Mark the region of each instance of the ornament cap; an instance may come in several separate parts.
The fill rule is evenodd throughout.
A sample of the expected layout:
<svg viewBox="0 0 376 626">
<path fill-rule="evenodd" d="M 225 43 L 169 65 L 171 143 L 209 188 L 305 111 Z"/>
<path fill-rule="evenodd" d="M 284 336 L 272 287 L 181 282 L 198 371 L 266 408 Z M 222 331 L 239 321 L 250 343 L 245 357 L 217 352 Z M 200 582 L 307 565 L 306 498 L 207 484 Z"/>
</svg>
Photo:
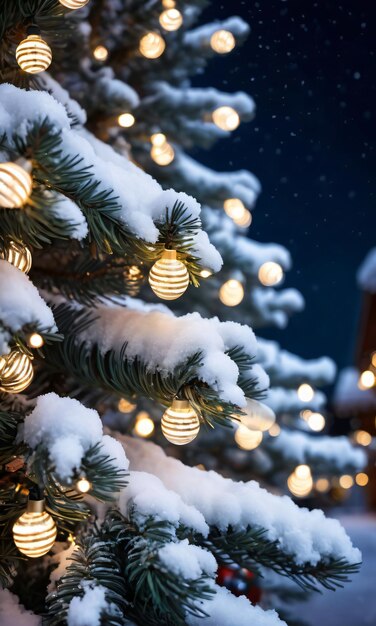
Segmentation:
<svg viewBox="0 0 376 626">
<path fill-rule="evenodd" d="M 44 498 L 36 500 L 30 499 L 28 500 L 27 507 L 26 511 L 29 513 L 40 513 L 44 511 L 45 506 L 45 502 Z"/>
<path fill-rule="evenodd" d="M 174 399 L 172 403 L 171 408 L 175 410 L 186 410 L 191 409 L 191 406 L 187 399 L 182 399 L 174 398 Z"/>
<path fill-rule="evenodd" d="M 176 250 L 172 249 L 169 249 L 165 248 L 165 249 L 162 256 L 163 259 L 174 260 L 178 259 L 177 258 L 177 254 Z"/>
<path fill-rule="evenodd" d="M 27 28 L 26 33 L 27 31 L 27 35 L 35 35 L 39 36 L 41 35 L 41 31 L 37 24 L 30 24 Z"/>
</svg>

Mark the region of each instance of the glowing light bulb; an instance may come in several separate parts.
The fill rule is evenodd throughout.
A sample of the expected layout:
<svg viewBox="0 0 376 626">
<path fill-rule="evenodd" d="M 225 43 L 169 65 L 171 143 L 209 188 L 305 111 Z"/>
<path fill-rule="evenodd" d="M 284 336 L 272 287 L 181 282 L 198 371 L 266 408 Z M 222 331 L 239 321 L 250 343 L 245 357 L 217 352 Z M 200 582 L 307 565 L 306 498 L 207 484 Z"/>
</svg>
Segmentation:
<svg viewBox="0 0 376 626">
<path fill-rule="evenodd" d="M 243 215 L 240 217 L 234 217 L 233 220 L 236 225 L 242 228 L 247 228 L 251 225 L 252 221 L 252 216 L 251 212 L 247 209 L 245 209 Z"/>
<path fill-rule="evenodd" d="M 310 468 L 306 465 L 298 465 L 289 477 L 287 481 L 288 488 L 293 495 L 297 497 L 305 497 L 311 492 L 313 485 L 313 481 Z"/>
<path fill-rule="evenodd" d="M 282 267 L 277 263 L 270 261 L 271 262 L 266 262 L 261 265 L 258 272 L 258 277 L 261 284 L 265 286 L 274 286 L 278 284 L 282 281 L 284 275 Z"/>
<path fill-rule="evenodd" d="M 299 386 L 299 387 L 297 391 L 298 396 L 301 401 L 304 402 L 310 402 L 314 397 L 314 391 L 310 384 L 304 383 Z"/>
<path fill-rule="evenodd" d="M 108 57 L 109 53 L 106 47 L 102 45 L 97 45 L 93 52 L 93 54 L 94 58 L 99 61 L 105 61 Z"/>
<path fill-rule="evenodd" d="M 34 333 L 30 334 L 27 340 L 28 346 L 35 349 L 41 348 L 44 344 L 44 340 L 42 336 L 38 333 Z"/>
<path fill-rule="evenodd" d="M 177 259 L 177 255 L 175 250 L 165 249 L 162 256 L 152 267 L 149 273 L 149 283 L 153 291 L 159 298 L 167 300 L 173 300 L 179 298 L 187 289 L 189 282 L 189 275 L 187 269 L 183 263 Z"/>
<path fill-rule="evenodd" d="M 171 8 L 163 11 L 160 16 L 159 20 L 161 27 L 168 31 L 173 31 L 178 30 L 181 26 L 183 22 L 183 17 L 180 11 L 175 8 Z"/>
<path fill-rule="evenodd" d="M 140 40 L 139 45 L 139 50 L 142 55 L 149 59 L 155 59 L 160 57 L 163 53 L 165 49 L 166 45 L 164 40 L 159 33 L 155 32 L 149 32 L 143 36 Z"/>
<path fill-rule="evenodd" d="M 230 52 L 235 48 L 236 42 L 233 34 L 229 31 L 224 29 L 219 30 L 214 32 L 210 40 L 210 45 L 213 50 L 219 54 L 225 54 Z"/>
<path fill-rule="evenodd" d="M 225 131 L 233 131 L 239 126 L 240 122 L 240 118 L 236 110 L 229 106 L 222 106 L 212 111 L 212 119 L 215 125 L 221 129 Z"/>
<path fill-rule="evenodd" d="M 196 413 L 189 403 L 188 401 L 174 399 L 172 405 L 165 412 L 161 421 L 161 428 L 164 435 L 168 441 L 176 445 L 184 445 L 194 440 L 198 435 L 200 427 L 200 422 Z"/>
<path fill-rule="evenodd" d="M 354 482 L 354 480 L 352 476 L 350 475 L 345 475 L 347 474 L 343 475 L 339 478 L 339 485 L 344 489 L 349 489 L 353 486 Z"/>
<path fill-rule="evenodd" d="M 376 368 L 376 352 L 373 352 L 371 358 L 372 365 Z"/>
<path fill-rule="evenodd" d="M 92 486 L 90 482 L 90 481 L 87 480 L 86 477 L 81 477 L 76 483 L 76 487 L 78 491 L 82 493 L 86 493 L 90 490 Z"/>
<path fill-rule="evenodd" d="M 356 474 L 355 480 L 357 485 L 363 487 L 367 485 L 369 481 L 369 478 L 367 474 L 362 472 Z"/>
<path fill-rule="evenodd" d="M 207 269 L 202 269 L 200 272 L 200 276 L 203 278 L 207 278 L 211 276 L 214 273 L 211 270 Z"/>
<path fill-rule="evenodd" d="M 246 398 L 246 407 L 242 409 L 244 414 L 241 417 L 241 423 L 249 429 L 257 431 L 268 431 L 273 425 L 275 423 L 276 417 L 272 409 L 266 405 L 254 399 Z"/>
<path fill-rule="evenodd" d="M 328 491 L 330 487 L 330 484 L 328 479 L 324 478 L 321 478 L 316 481 L 315 486 L 316 490 L 322 493 L 324 493 Z"/>
<path fill-rule="evenodd" d="M 155 428 L 154 422 L 146 411 L 141 411 L 137 414 L 134 429 L 135 434 L 141 437 L 149 437 L 153 432 Z"/>
<path fill-rule="evenodd" d="M 126 399 L 125 398 L 121 398 L 118 403 L 118 410 L 123 413 L 129 413 L 136 409 L 137 405 L 132 403 Z"/>
<path fill-rule="evenodd" d="M 32 189 L 32 179 L 27 169 L 31 169 L 29 162 L 26 162 L 24 167 L 14 162 L 4 162 L 0 164 L 0 208 L 21 208 L 29 199 Z"/>
<path fill-rule="evenodd" d="M 29 500 L 26 512 L 18 518 L 12 529 L 14 542 L 21 553 L 31 558 L 37 558 L 42 556 L 48 552 L 52 547 L 55 541 L 57 532 L 56 525 L 53 519 L 44 509 L 44 500 Z"/>
<path fill-rule="evenodd" d="M 220 287 L 219 294 L 219 298 L 225 306 L 236 306 L 241 303 L 244 297 L 244 289 L 242 284 L 239 280 L 235 279 L 229 279 Z"/>
<path fill-rule="evenodd" d="M 50 66 L 52 59 L 52 51 L 48 44 L 43 40 L 39 34 L 29 34 L 26 39 L 22 40 L 16 49 L 16 60 L 21 69 L 27 73 L 36 74 L 46 70 Z"/>
<path fill-rule="evenodd" d="M 363 446 L 367 446 L 371 444 L 372 440 L 372 437 L 370 433 L 364 430 L 358 430 L 354 432 L 354 438 L 356 443 Z"/>
<path fill-rule="evenodd" d="M 31 359 L 28 355 L 15 348 L 8 354 L 0 357 L 0 391 L 8 393 L 19 393 L 25 390 L 31 383 L 34 375 Z"/>
<path fill-rule="evenodd" d="M 316 412 L 312 412 L 309 416 L 307 420 L 307 422 L 309 426 L 313 431 L 318 432 L 322 431 L 324 429 L 326 421 L 325 422 L 325 417 L 321 414 Z"/>
<path fill-rule="evenodd" d="M 306 421 L 308 421 L 309 418 L 312 413 L 312 411 L 308 409 L 303 409 L 305 410 L 300 411 L 300 417 Z"/>
<path fill-rule="evenodd" d="M 361 373 L 358 384 L 358 387 L 363 390 L 372 388 L 375 384 L 376 381 L 374 373 L 370 370 L 366 370 Z"/>
<path fill-rule="evenodd" d="M 125 281 L 125 290 L 127 295 L 136 296 L 139 292 L 141 288 L 144 279 L 144 275 L 140 267 L 132 264 L 125 267 L 123 274 Z"/>
<path fill-rule="evenodd" d="M 224 209 L 227 215 L 232 219 L 237 219 L 241 218 L 246 210 L 246 208 L 243 203 L 239 198 L 229 198 L 224 201 Z"/>
<path fill-rule="evenodd" d="M 164 8 L 173 8 L 177 5 L 176 4 L 175 0 L 162 0 L 162 4 Z"/>
<path fill-rule="evenodd" d="M 60 4 L 72 10 L 76 10 L 83 7 L 84 6 L 90 1 L 88 0 L 59 0 Z"/>
<path fill-rule="evenodd" d="M 240 423 L 235 432 L 234 437 L 235 441 L 240 448 L 248 451 L 252 450 L 258 447 L 262 441 L 263 437 L 263 433 L 260 431 L 251 430 L 244 425 Z"/>
<path fill-rule="evenodd" d="M 162 133 L 156 133 L 151 136 L 150 140 L 152 144 L 152 147 L 150 153 L 151 157 L 158 165 L 165 166 L 170 164 L 174 159 L 175 154 L 172 146 L 167 141 L 166 136 Z"/>
<path fill-rule="evenodd" d="M 130 113 L 124 113 L 118 116 L 118 124 L 123 128 L 129 128 L 134 125 L 135 121 L 135 117 Z"/>
<path fill-rule="evenodd" d="M 18 243 L 19 242 L 10 241 L 9 243 L 3 251 L 0 251 L 0 259 L 4 259 L 21 271 L 27 274 L 30 270 L 32 265 L 32 257 L 30 249 L 24 244 Z"/>
</svg>

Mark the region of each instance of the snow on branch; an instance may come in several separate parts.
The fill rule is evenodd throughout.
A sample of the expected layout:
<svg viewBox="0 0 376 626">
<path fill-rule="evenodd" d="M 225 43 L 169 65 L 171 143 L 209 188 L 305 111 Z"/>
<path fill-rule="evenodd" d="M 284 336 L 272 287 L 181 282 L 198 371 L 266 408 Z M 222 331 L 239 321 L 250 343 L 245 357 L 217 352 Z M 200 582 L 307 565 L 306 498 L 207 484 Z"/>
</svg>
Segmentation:
<svg viewBox="0 0 376 626">
<path fill-rule="evenodd" d="M 256 287 L 252 289 L 252 296 L 249 300 L 249 310 L 252 321 L 252 327 L 259 328 L 269 325 L 273 325 L 279 328 L 285 328 L 291 315 L 304 309 L 304 301 L 303 297 L 299 291 L 292 288 L 280 290 L 269 288 Z"/>
<path fill-rule="evenodd" d="M 250 31 L 250 25 L 240 17 L 234 16 L 225 20 L 217 21 L 197 27 L 184 34 L 183 44 L 190 48 L 208 56 L 213 56 L 216 54 L 209 45 L 211 36 L 218 30 L 226 30 L 231 32 L 234 36 L 238 44 L 243 43 Z"/>
<path fill-rule="evenodd" d="M 326 402 L 326 397 L 324 393 L 316 390 L 311 401 L 301 401 L 296 390 L 292 389 L 286 389 L 282 387 L 272 387 L 267 392 L 265 402 L 276 414 L 285 413 L 290 413 L 295 414 L 304 409 L 309 409 L 313 411 L 320 411 L 324 406 Z"/>
</svg>

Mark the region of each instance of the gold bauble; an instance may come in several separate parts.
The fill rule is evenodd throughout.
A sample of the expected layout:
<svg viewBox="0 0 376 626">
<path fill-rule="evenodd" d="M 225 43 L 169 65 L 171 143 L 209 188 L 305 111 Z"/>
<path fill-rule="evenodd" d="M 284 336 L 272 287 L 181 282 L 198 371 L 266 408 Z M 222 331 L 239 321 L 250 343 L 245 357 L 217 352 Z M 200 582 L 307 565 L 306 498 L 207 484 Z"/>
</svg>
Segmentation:
<svg viewBox="0 0 376 626">
<path fill-rule="evenodd" d="M 160 57 L 163 53 L 166 45 L 164 40 L 159 33 L 155 32 L 149 32 L 143 36 L 140 40 L 139 45 L 139 50 L 142 55 L 147 58 L 151 59 L 155 59 Z"/>
<path fill-rule="evenodd" d="M 171 8 L 163 11 L 160 16 L 159 20 L 161 27 L 168 31 L 173 31 L 178 30 L 181 26 L 183 22 L 183 17 L 180 11 L 175 8 Z"/>
<path fill-rule="evenodd" d="M 19 393 L 23 391 L 29 386 L 32 381 L 34 373 L 31 358 L 26 354 L 16 348 L 6 355 L 0 356 L 0 391 L 11 393 Z"/>
<path fill-rule="evenodd" d="M 239 280 L 235 279 L 229 279 L 220 287 L 219 294 L 219 298 L 225 306 L 236 306 L 241 303 L 244 297 L 244 289 L 242 284 Z"/>
<path fill-rule="evenodd" d="M 233 34 L 229 31 L 223 29 L 215 31 L 211 37 L 210 42 L 211 48 L 216 52 L 220 54 L 228 53 L 234 49 L 236 42 Z"/>
<path fill-rule="evenodd" d="M 298 465 L 289 477 L 287 481 L 287 484 L 290 491 L 295 497 L 304 497 L 308 496 L 312 489 L 313 485 L 313 481 L 310 468 L 308 465 Z"/>
<path fill-rule="evenodd" d="M 195 439 L 199 432 L 200 428 L 200 422 L 198 416 L 191 406 L 188 401 L 174 399 L 172 404 L 165 412 L 162 418 L 161 425 L 162 432 L 168 441 L 176 445 L 184 445 L 189 443 Z"/>
<path fill-rule="evenodd" d="M 239 115 L 236 110 L 229 106 L 222 106 L 215 109 L 212 113 L 212 119 L 215 125 L 221 129 L 225 131 L 233 131 L 238 127 L 240 123 L 240 119 Z"/>
<path fill-rule="evenodd" d="M 275 423 L 276 417 L 272 409 L 266 405 L 254 399 L 246 398 L 246 406 L 243 410 L 245 414 L 241 416 L 241 423 L 248 428 L 255 431 L 267 431 Z"/>
<path fill-rule="evenodd" d="M 23 272 L 27 274 L 30 270 L 32 265 L 32 257 L 30 249 L 24 244 L 18 243 L 19 242 L 10 241 L 9 243 L 3 251 L 0 251 L 0 259 L 4 259 Z"/>
<path fill-rule="evenodd" d="M 275 262 L 270 261 L 262 264 L 258 271 L 258 277 L 261 283 L 265 286 L 274 286 L 278 284 L 282 281 L 283 277 L 283 269 L 279 264 Z"/>
<path fill-rule="evenodd" d="M 32 190 L 32 179 L 29 173 L 25 168 L 14 162 L 4 162 L 0 164 L 0 208 L 21 208 L 28 200 Z"/>
<path fill-rule="evenodd" d="M 21 553 L 31 558 L 37 558 L 46 554 L 52 547 L 55 541 L 57 533 L 56 525 L 53 519 L 44 509 L 44 500 L 29 500 L 26 512 L 20 516 L 13 526 L 13 536 L 14 542 Z"/>
<path fill-rule="evenodd" d="M 67 8 L 72 10 L 76 10 L 83 7 L 84 6 L 90 1 L 88 0 L 59 0 L 60 4 L 61 4 Z"/>
<path fill-rule="evenodd" d="M 16 52 L 16 60 L 21 69 L 27 73 L 36 74 L 46 70 L 50 66 L 52 59 L 52 51 L 48 44 L 42 39 L 40 35 L 31 34 L 18 45 Z"/>
<path fill-rule="evenodd" d="M 159 298 L 167 300 L 174 300 L 180 297 L 187 289 L 189 282 L 189 275 L 187 269 L 183 263 L 177 259 L 177 255 L 175 250 L 165 249 L 162 256 L 152 267 L 149 274 L 149 283 L 153 291 Z"/>
</svg>

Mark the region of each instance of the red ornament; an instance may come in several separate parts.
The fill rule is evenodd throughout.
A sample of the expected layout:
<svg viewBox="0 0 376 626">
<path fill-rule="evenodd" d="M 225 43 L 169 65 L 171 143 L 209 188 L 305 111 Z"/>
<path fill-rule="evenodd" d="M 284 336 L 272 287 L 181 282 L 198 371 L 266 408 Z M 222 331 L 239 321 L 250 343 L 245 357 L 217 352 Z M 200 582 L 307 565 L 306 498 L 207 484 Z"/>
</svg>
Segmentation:
<svg viewBox="0 0 376 626">
<path fill-rule="evenodd" d="M 220 586 L 224 586 L 236 596 L 244 595 L 254 604 L 260 603 L 262 591 L 258 585 L 256 575 L 252 572 L 244 568 L 233 568 L 226 566 L 219 566 L 217 577 L 217 582 Z"/>
</svg>

